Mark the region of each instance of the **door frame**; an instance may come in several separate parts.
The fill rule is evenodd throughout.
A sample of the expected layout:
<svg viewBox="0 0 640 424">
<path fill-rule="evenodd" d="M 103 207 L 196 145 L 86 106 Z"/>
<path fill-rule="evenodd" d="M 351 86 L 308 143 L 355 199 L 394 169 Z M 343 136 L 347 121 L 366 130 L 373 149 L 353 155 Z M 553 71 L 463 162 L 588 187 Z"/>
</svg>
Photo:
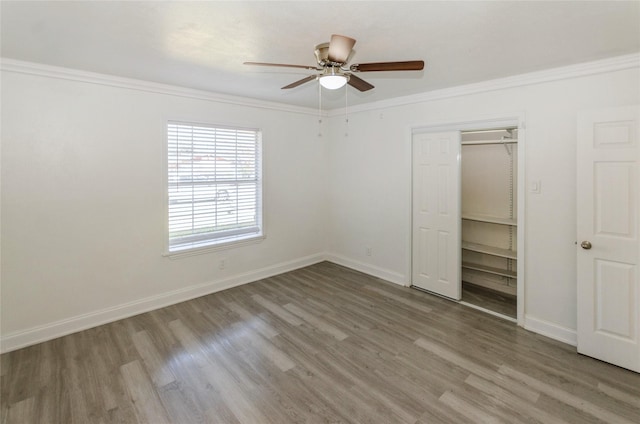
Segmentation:
<svg viewBox="0 0 640 424">
<path fill-rule="evenodd" d="M 406 269 L 406 274 L 408 278 L 408 286 L 412 285 L 413 227 L 413 138 L 414 134 L 435 132 L 481 130 L 505 127 L 518 127 L 517 182 L 517 265 L 517 325 L 524 328 L 525 314 L 525 257 L 526 199 L 527 195 L 525 166 L 526 140 L 525 114 L 521 112 L 489 117 L 481 119 L 475 118 L 411 125 L 407 131 L 407 138 L 409 157 L 406 163 L 410 164 L 406 178 L 409 182 L 409 204 L 408 219 L 409 225 L 406 243 L 408 250 Z"/>
</svg>

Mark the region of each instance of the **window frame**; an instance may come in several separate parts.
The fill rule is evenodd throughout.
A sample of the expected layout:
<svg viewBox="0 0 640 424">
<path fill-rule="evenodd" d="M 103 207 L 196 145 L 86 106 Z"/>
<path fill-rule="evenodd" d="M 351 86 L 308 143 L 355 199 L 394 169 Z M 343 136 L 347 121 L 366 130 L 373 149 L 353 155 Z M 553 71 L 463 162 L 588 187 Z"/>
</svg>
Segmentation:
<svg viewBox="0 0 640 424">
<path fill-rule="evenodd" d="M 235 125 L 195 122 L 189 120 L 173 119 L 165 119 L 163 129 L 164 135 L 163 158 L 164 227 L 164 246 L 163 257 L 176 258 L 206 253 L 211 251 L 224 250 L 244 245 L 261 242 L 265 238 L 264 209 L 264 159 L 262 137 L 262 132 L 261 128 Z M 256 207 L 256 222 L 257 232 L 235 234 L 237 230 L 231 230 L 229 236 L 213 239 L 205 238 L 201 241 L 195 241 L 176 247 L 171 244 L 169 221 L 170 198 L 169 189 L 169 148 L 170 138 L 169 129 L 172 124 L 203 127 L 239 131 L 251 131 L 256 133 L 256 140 L 257 180 L 256 187 L 258 193 Z"/>
</svg>

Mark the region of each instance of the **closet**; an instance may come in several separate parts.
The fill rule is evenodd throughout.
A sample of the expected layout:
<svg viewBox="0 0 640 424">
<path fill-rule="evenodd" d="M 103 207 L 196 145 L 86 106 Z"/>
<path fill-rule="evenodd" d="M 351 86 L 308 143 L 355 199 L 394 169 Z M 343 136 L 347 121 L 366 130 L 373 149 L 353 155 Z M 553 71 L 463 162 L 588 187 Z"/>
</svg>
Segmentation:
<svg viewBox="0 0 640 424">
<path fill-rule="evenodd" d="M 524 170 L 524 131 L 520 118 L 480 122 L 477 126 L 473 122 L 412 129 L 412 206 L 411 239 L 411 286 L 514 321 L 522 325 L 524 311 L 523 262 L 523 239 L 524 227 L 517 221 L 523 221 L 523 203 L 521 194 Z"/>
<path fill-rule="evenodd" d="M 489 130 L 471 131 L 462 131 L 461 136 L 460 166 L 461 170 L 461 262 L 462 302 L 515 319 L 517 314 L 517 196 L 518 132 L 517 128 L 502 128 Z"/>
</svg>

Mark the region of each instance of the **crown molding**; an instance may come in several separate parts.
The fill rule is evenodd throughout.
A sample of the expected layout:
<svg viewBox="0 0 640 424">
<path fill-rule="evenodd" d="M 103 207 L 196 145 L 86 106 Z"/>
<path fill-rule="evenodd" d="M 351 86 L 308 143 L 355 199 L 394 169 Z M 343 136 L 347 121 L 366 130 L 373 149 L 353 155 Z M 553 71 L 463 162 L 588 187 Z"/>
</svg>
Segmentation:
<svg viewBox="0 0 640 424">
<path fill-rule="evenodd" d="M 601 60 L 588 62 L 501 78 L 425 92 L 423 93 L 384 100 L 349 107 L 349 113 L 353 113 L 401 106 L 475 94 L 549 82 L 629 69 L 640 68 L 640 52 Z M 339 116 L 344 114 L 344 108 L 339 109 L 333 109 L 329 112 L 329 116 Z"/>
<path fill-rule="evenodd" d="M 442 89 L 429 91 L 423 93 L 356 105 L 349 107 L 349 113 L 354 113 L 401 106 L 499 90 L 573 78 L 640 67 L 640 52 L 621 56 L 534 72 Z M 5 58 L 0 58 L 0 71 L 28 74 L 128 89 L 235 105 L 317 116 L 317 109 L 222 94 L 176 86 L 79 70 Z M 323 111 L 322 115 L 337 116 L 344 114 L 344 108 Z"/>
<path fill-rule="evenodd" d="M 34 75 L 51 78 L 63 79 L 92 84 L 115 87 L 147 92 L 188 98 L 235 105 L 318 116 L 317 109 L 310 108 L 229 95 L 165 84 L 98 73 L 17 60 L 8 58 L 0 58 L 0 71 Z"/>
</svg>

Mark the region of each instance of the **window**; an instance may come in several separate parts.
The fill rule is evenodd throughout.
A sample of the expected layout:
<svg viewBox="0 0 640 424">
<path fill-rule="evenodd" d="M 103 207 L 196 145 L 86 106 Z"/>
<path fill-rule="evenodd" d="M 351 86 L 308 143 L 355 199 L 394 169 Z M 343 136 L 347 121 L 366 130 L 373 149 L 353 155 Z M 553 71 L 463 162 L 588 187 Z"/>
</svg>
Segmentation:
<svg viewBox="0 0 640 424">
<path fill-rule="evenodd" d="M 186 250 L 262 237 L 261 188 L 261 164 L 260 131 L 253 129 L 229 128 L 190 123 L 169 122 L 167 127 L 168 143 L 168 247 L 169 253 L 178 253 Z"/>
</svg>

